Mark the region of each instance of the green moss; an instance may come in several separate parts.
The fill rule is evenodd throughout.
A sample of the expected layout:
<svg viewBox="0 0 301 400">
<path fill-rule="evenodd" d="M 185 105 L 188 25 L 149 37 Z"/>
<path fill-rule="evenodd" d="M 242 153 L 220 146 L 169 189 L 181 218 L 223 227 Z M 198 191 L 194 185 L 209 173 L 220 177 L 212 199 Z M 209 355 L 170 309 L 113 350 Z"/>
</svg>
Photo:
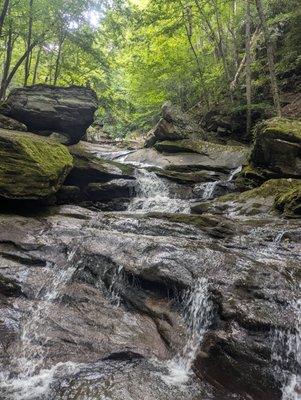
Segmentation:
<svg viewBox="0 0 301 400">
<path fill-rule="evenodd" d="M 284 140 L 288 139 L 292 141 L 299 142 L 301 141 L 301 121 L 292 119 L 282 118 L 273 118 L 262 123 L 258 124 L 254 132 L 255 134 L 255 139 L 259 139 L 260 136 L 265 135 L 275 135 L 279 138 Z"/>
<path fill-rule="evenodd" d="M 296 188 L 296 185 L 300 185 L 300 180 L 286 179 L 272 179 L 267 181 L 259 187 L 255 188 L 256 189 L 249 190 L 239 194 L 231 194 L 220 197 L 219 200 L 223 202 L 232 201 L 243 202 L 250 199 L 263 198 L 271 197 L 275 197 L 288 191 Z"/>
<path fill-rule="evenodd" d="M 301 214 L 301 182 L 300 180 L 296 187 L 291 188 L 288 190 L 277 195 L 274 202 L 274 205 L 277 210 L 291 216 L 296 215 L 300 216 Z"/>
<path fill-rule="evenodd" d="M 62 145 L 36 135 L 12 131 L 0 130 L 0 155 L 1 159 L 0 172 L 0 195 L 4 197 L 18 199 L 38 199 L 47 197 L 56 192 L 62 184 L 73 164 L 73 159 L 66 147 Z"/>
</svg>

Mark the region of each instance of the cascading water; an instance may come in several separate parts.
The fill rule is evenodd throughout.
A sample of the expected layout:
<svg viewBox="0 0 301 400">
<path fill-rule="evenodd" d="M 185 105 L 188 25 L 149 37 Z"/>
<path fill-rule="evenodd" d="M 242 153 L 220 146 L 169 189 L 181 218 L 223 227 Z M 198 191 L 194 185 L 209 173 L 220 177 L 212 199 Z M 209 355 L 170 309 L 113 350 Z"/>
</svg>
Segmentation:
<svg viewBox="0 0 301 400">
<path fill-rule="evenodd" d="M 208 329 L 212 319 L 212 304 L 210 297 L 208 282 L 206 278 L 200 278 L 197 282 L 192 290 L 187 294 L 185 302 L 185 318 L 187 322 L 188 330 L 188 336 L 187 341 L 182 351 L 175 358 L 168 362 L 169 375 L 162 377 L 166 383 L 173 385 L 180 385 L 186 383 L 191 376 L 193 363 L 196 357 L 200 345 Z"/>
<path fill-rule="evenodd" d="M 200 185 L 200 188 L 203 189 L 202 199 L 205 200 L 210 200 L 213 196 L 216 189 L 219 184 L 225 182 L 231 182 L 238 173 L 241 172 L 242 168 L 242 166 L 239 166 L 239 167 L 232 171 L 229 176 L 226 180 L 221 180 L 204 183 Z"/>
<path fill-rule="evenodd" d="M 142 169 L 136 171 L 136 176 L 138 187 L 136 190 L 136 196 L 129 205 L 128 211 L 144 213 L 150 212 L 189 213 L 190 211 L 189 201 L 176 198 L 171 198 L 167 184 L 153 172 Z"/>
<path fill-rule="evenodd" d="M 275 363 L 275 372 L 276 378 L 281 380 L 282 384 L 282 400 L 301 400 L 301 298 L 299 298 L 294 302 L 293 306 L 295 314 L 295 319 L 296 323 L 294 332 L 278 332 L 274 333 L 274 338 L 272 359 Z M 294 364 L 293 372 L 289 372 L 286 368 L 293 360 Z M 301 284 L 298 288 L 301 289 Z"/>
</svg>

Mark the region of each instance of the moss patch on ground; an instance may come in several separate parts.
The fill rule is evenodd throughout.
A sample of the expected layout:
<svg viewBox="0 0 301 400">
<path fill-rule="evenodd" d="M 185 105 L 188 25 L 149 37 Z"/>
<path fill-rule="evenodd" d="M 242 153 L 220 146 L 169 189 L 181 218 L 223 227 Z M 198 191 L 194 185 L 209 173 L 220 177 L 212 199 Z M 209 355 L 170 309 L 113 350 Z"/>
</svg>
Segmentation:
<svg viewBox="0 0 301 400">
<path fill-rule="evenodd" d="M 278 117 L 263 122 L 257 125 L 254 132 L 255 136 L 255 142 L 261 135 L 275 135 L 279 138 L 285 140 L 289 140 L 297 142 L 301 142 L 301 121 L 297 120 L 290 119 L 284 118 L 278 118 Z"/>
</svg>

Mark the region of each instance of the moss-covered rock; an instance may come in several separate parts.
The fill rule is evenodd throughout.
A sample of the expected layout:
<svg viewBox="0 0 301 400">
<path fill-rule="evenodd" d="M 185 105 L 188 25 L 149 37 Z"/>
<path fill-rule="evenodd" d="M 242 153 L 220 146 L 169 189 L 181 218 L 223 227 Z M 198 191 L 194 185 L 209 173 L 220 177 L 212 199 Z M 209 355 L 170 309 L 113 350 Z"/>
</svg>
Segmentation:
<svg viewBox="0 0 301 400">
<path fill-rule="evenodd" d="M 265 174 L 269 177 L 273 176 L 279 178 L 284 177 L 301 178 L 301 121 L 282 118 L 273 118 L 258 125 L 255 130 L 255 135 L 254 146 L 250 158 L 250 163 L 252 167 L 265 169 Z"/>
<path fill-rule="evenodd" d="M 73 159 L 67 148 L 48 139 L 32 134 L 0 129 L 0 155 L 1 159 L 0 172 L 0 197 L 10 199 L 25 199 L 36 200 L 46 198 L 57 192 L 63 183 L 73 164 Z"/>
<path fill-rule="evenodd" d="M 195 203 L 192 207 L 192 211 L 196 213 L 202 213 L 207 212 L 239 214 L 244 215 L 252 215 L 265 214 L 277 211 L 285 212 L 285 214 L 297 215 L 301 212 L 300 205 L 301 181 L 296 179 L 271 179 L 255 189 L 248 190 L 239 194 L 231 194 L 219 197 L 218 199 L 212 202 L 207 202 Z"/>
<path fill-rule="evenodd" d="M 286 216 L 293 217 L 300 217 L 301 215 L 301 180 L 297 185 L 284 192 L 283 192 L 276 196 L 274 203 L 275 208 L 286 215 Z"/>
</svg>

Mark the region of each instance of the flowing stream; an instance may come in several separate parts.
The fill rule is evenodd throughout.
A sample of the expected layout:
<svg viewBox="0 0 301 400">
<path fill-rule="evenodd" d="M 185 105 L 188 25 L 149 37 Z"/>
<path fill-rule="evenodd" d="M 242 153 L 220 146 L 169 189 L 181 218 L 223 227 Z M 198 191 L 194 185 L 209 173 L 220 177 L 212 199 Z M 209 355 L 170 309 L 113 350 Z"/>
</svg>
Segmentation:
<svg viewBox="0 0 301 400">
<path fill-rule="evenodd" d="M 185 320 L 186 320 L 188 328 L 188 334 L 187 341 L 183 349 L 175 358 L 168 362 L 168 366 L 169 374 L 163 378 L 168 384 L 179 385 L 186 383 L 191 376 L 193 363 L 195 360 L 197 353 L 212 320 L 212 316 L 213 306 L 210 297 L 208 282 L 205 278 L 199 278 L 194 287 L 188 292 L 184 301 Z"/>
<path fill-rule="evenodd" d="M 166 183 L 163 179 L 159 177 L 153 172 L 148 171 L 144 169 L 139 169 L 136 173 L 136 177 L 138 185 L 136 192 L 136 197 L 131 202 L 127 211 L 145 213 L 150 212 L 185 213 L 190 213 L 189 201 L 171 197 L 168 185 Z"/>
</svg>

